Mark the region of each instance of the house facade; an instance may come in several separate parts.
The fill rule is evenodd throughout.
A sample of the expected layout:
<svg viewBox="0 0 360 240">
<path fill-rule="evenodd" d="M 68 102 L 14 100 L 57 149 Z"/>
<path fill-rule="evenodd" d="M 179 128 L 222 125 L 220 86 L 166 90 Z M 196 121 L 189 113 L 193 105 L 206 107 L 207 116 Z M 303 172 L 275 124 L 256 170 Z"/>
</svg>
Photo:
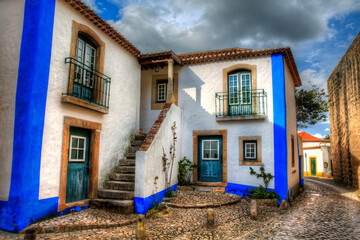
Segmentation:
<svg viewBox="0 0 360 240">
<path fill-rule="evenodd" d="M 331 149 L 331 140 L 321 139 L 315 137 L 305 132 L 297 133 L 302 140 L 304 176 L 311 176 L 326 177 L 332 176 L 332 172 Z"/>
<path fill-rule="evenodd" d="M 335 181 L 360 188 L 360 184 L 360 109 L 360 80 L 358 72 L 359 70 L 360 55 L 359 51 L 360 45 L 360 35 L 358 34 L 354 41 L 331 74 L 327 82 L 329 103 L 329 115 L 331 135 L 331 142 L 333 166 L 333 175 Z"/>
<path fill-rule="evenodd" d="M 176 189 L 177 161 L 186 156 L 199 166 L 193 172 L 193 184 L 226 187 L 227 193 L 244 194 L 246 187 L 257 187 L 263 182 L 250 175 L 249 166 L 257 170 L 262 163 L 267 171 L 275 176 L 269 187 L 277 192 L 282 199 L 291 199 L 299 189 L 300 181 L 294 90 L 301 83 L 290 48 L 255 50 L 237 48 L 206 52 L 185 54 L 176 54 L 171 51 L 143 54 L 82 2 L 77 0 L 7 1 L 0 2 L 0 19 L 10 24 L 2 25 L 1 45 L 2 83 L 0 98 L 2 113 L 0 120 L 4 127 L 0 142 L 2 147 L 0 153 L 0 228 L 9 231 L 20 231 L 34 221 L 87 207 L 96 201 L 121 208 L 125 205 L 139 213 L 146 213 L 155 201 L 161 201 L 168 187 Z M 172 126 L 176 135 L 176 148 L 171 176 L 167 184 L 162 162 L 163 154 L 171 155 L 169 150 L 174 139 Z"/>
</svg>

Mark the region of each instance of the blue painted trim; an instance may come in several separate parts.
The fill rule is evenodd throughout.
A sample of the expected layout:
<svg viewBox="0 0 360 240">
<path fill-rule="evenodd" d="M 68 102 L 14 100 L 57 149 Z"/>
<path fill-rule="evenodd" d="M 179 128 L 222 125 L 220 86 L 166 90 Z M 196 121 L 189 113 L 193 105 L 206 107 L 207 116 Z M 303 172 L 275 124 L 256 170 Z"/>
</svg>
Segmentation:
<svg viewBox="0 0 360 240">
<path fill-rule="evenodd" d="M 274 154 L 275 176 L 275 190 L 279 195 L 282 200 L 287 199 L 288 193 L 288 161 L 287 152 L 286 123 L 286 110 L 285 85 L 284 64 L 283 55 L 280 53 L 271 55 L 272 69 L 273 109 L 274 143 Z"/>
<path fill-rule="evenodd" d="M 146 214 L 149 210 L 153 208 L 156 202 L 158 204 L 162 202 L 163 198 L 164 198 L 166 193 L 169 188 L 167 188 L 153 195 L 151 195 L 145 198 L 136 197 L 134 198 L 135 208 L 135 212 L 141 214 Z M 177 190 L 177 185 L 179 184 L 176 184 L 170 187 L 173 191 L 175 191 Z"/>
<path fill-rule="evenodd" d="M 0 228 L 10 231 L 19 231 L 37 219 L 57 212 L 58 201 L 58 197 L 54 198 L 39 200 L 40 170 L 42 142 L 49 74 L 51 54 L 53 29 L 55 6 L 55 0 L 26 0 L 25 5 L 22 38 L 19 63 L 15 107 L 13 153 L 11 179 L 9 198 L 7 204 L 1 202 L 0 219 Z"/>
<path fill-rule="evenodd" d="M 247 193 L 246 194 L 246 189 L 250 190 L 249 191 L 253 189 L 257 189 L 257 187 L 246 185 L 239 184 L 233 183 L 228 183 L 225 190 L 228 193 L 239 195 L 243 197 L 244 198 L 246 197 Z M 268 190 L 273 190 L 275 189 L 268 188 Z"/>
<path fill-rule="evenodd" d="M 304 179 L 301 179 L 301 186 L 304 187 Z"/>
</svg>

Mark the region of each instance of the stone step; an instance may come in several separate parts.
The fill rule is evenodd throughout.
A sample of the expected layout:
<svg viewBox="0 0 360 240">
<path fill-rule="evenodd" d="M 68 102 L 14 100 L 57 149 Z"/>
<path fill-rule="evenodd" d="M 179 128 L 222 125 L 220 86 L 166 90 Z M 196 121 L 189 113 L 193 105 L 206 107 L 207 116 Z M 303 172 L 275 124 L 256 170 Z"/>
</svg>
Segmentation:
<svg viewBox="0 0 360 240">
<path fill-rule="evenodd" d="M 130 182 L 112 181 L 105 181 L 103 185 L 105 189 L 119 190 L 134 191 L 134 182 Z"/>
<path fill-rule="evenodd" d="M 135 166 L 135 164 L 136 160 L 134 159 L 120 159 L 119 162 L 119 166 Z"/>
<path fill-rule="evenodd" d="M 107 189 L 100 189 L 99 188 L 98 193 L 99 198 L 108 199 L 128 200 L 133 200 L 134 198 L 134 192 L 132 191 L 117 190 Z"/>
<path fill-rule="evenodd" d="M 90 208 L 94 208 L 103 209 L 112 212 L 129 215 L 130 214 L 134 212 L 134 201 L 132 200 L 122 200 L 104 199 L 93 199 L 89 201 L 89 206 Z"/>
<path fill-rule="evenodd" d="M 135 166 L 115 166 L 114 168 L 114 172 L 117 173 L 135 173 Z"/>
<path fill-rule="evenodd" d="M 109 179 L 113 181 L 122 181 L 131 182 L 135 182 L 135 174 L 125 174 L 117 173 L 113 173 L 109 175 Z"/>
<path fill-rule="evenodd" d="M 134 153 L 136 152 L 129 152 L 125 154 L 125 157 L 128 159 L 135 159 L 136 154 Z"/>
<path fill-rule="evenodd" d="M 133 153 L 137 151 L 140 147 L 141 146 L 133 146 L 129 148 L 129 152 Z"/>
<path fill-rule="evenodd" d="M 131 142 L 131 146 L 141 146 L 141 145 L 143 142 L 143 140 L 134 140 Z"/>
<path fill-rule="evenodd" d="M 137 140 L 144 140 L 146 138 L 146 134 L 138 134 L 136 135 L 135 135 L 134 139 Z"/>
</svg>

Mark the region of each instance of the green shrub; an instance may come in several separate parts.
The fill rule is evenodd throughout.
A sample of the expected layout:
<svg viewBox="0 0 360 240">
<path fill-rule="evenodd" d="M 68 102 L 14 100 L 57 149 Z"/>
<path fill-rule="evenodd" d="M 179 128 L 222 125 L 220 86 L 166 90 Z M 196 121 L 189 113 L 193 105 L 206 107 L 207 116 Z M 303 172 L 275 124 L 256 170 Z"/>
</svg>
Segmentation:
<svg viewBox="0 0 360 240">
<path fill-rule="evenodd" d="M 194 164 L 187 158 L 185 156 L 184 158 L 180 160 L 178 164 L 179 166 L 179 171 L 177 176 L 178 178 L 179 185 L 183 186 L 185 185 L 189 185 L 190 183 L 190 177 L 189 172 L 193 170 L 193 169 L 198 166 Z"/>
<path fill-rule="evenodd" d="M 169 190 L 166 192 L 165 197 L 171 198 L 175 197 L 174 192 L 170 187 Z"/>
<path fill-rule="evenodd" d="M 277 193 L 272 190 L 270 191 L 262 186 L 261 184 L 258 188 L 253 188 L 255 189 L 248 190 L 248 188 L 246 188 L 246 193 L 249 198 L 256 199 L 280 199 L 280 197 Z"/>
</svg>

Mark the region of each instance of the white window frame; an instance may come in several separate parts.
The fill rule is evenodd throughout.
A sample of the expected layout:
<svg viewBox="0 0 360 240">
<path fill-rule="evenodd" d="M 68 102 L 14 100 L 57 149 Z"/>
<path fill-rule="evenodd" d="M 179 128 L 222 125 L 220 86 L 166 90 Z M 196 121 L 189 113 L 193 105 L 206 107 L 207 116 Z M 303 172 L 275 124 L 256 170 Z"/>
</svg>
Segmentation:
<svg viewBox="0 0 360 240">
<path fill-rule="evenodd" d="M 244 142 L 244 160 L 257 160 L 257 142 Z M 250 145 L 254 145 L 254 157 L 247 157 L 247 147 L 248 143 Z"/>
<path fill-rule="evenodd" d="M 158 83 L 157 86 L 157 100 L 158 102 L 162 101 L 160 102 L 166 101 L 167 84 L 168 83 Z M 164 91 L 164 95 L 163 99 L 160 95 L 160 86 L 164 86 L 163 91 Z"/>
<path fill-rule="evenodd" d="M 219 140 L 202 140 L 202 160 L 220 160 L 220 157 Z M 210 150 L 210 157 L 211 155 L 211 150 L 214 150 L 211 147 L 211 142 L 217 142 L 217 151 L 218 151 L 217 153 L 218 157 L 216 158 L 205 158 L 204 155 L 205 148 L 204 147 L 204 143 L 206 142 L 210 142 L 210 149 L 206 149 L 206 150 Z"/>
<path fill-rule="evenodd" d="M 90 88 L 93 88 L 93 84 L 95 76 L 96 58 L 96 48 L 92 47 L 92 46 L 82 39 L 78 37 L 77 41 L 76 52 L 76 60 L 82 63 L 85 70 L 85 71 L 79 70 L 81 71 L 82 79 L 82 85 L 86 86 Z M 78 47 L 80 41 L 83 45 L 83 49 L 81 49 L 81 56 L 78 55 Z M 86 58 L 88 54 L 89 55 L 94 59 L 93 63 L 89 62 L 88 63 Z M 88 52 L 88 47 L 93 50 L 94 50 L 94 55 L 90 55 Z M 74 81 L 79 83 L 79 80 L 75 79 L 76 81 Z M 91 76 L 92 73 L 92 78 Z"/>
<path fill-rule="evenodd" d="M 240 96 L 239 91 L 240 93 L 240 87 L 239 83 L 240 85 L 239 78 L 239 74 L 229 74 L 228 77 L 229 81 L 228 79 L 228 97 L 229 105 L 239 105 L 240 103 L 240 99 L 239 101 Z M 230 77 L 232 76 L 236 76 L 237 78 L 238 79 L 233 81 L 235 82 L 236 80 L 237 84 L 237 89 L 238 87 L 237 91 L 233 92 L 230 91 L 231 88 L 230 83 Z M 231 99 L 232 99 L 230 95 L 232 94 L 230 93 L 237 93 L 238 95 L 238 97 L 233 99 L 237 99 L 237 101 L 233 103 L 231 103 Z M 232 86 L 233 88 L 235 87 L 233 86 Z"/>
<path fill-rule="evenodd" d="M 74 135 L 71 135 L 70 138 L 70 145 L 69 158 L 69 162 L 85 162 L 86 143 L 86 139 L 87 138 Z M 84 148 L 79 148 L 79 146 L 74 148 L 72 145 L 72 142 L 74 138 L 79 139 L 83 139 L 84 141 Z M 72 150 L 76 150 L 77 152 L 77 157 L 78 155 L 79 150 L 83 150 L 84 154 L 83 152 L 83 159 L 77 159 L 79 158 L 73 159 L 71 157 Z"/>
<path fill-rule="evenodd" d="M 240 85 L 240 89 L 241 95 L 240 97 L 242 106 L 243 105 L 248 105 L 252 103 L 252 98 L 251 94 L 252 88 L 252 84 L 251 73 L 241 73 L 239 77 Z M 249 75 L 249 82 L 250 90 L 247 90 L 243 91 L 242 88 L 243 90 L 242 77 L 244 75 Z M 250 93 L 249 100 L 250 100 L 249 102 L 245 102 L 244 103 L 242 94 L 245 93 Z M 246 79 L 245 80 L 246 82 Z"/>
</svg>

